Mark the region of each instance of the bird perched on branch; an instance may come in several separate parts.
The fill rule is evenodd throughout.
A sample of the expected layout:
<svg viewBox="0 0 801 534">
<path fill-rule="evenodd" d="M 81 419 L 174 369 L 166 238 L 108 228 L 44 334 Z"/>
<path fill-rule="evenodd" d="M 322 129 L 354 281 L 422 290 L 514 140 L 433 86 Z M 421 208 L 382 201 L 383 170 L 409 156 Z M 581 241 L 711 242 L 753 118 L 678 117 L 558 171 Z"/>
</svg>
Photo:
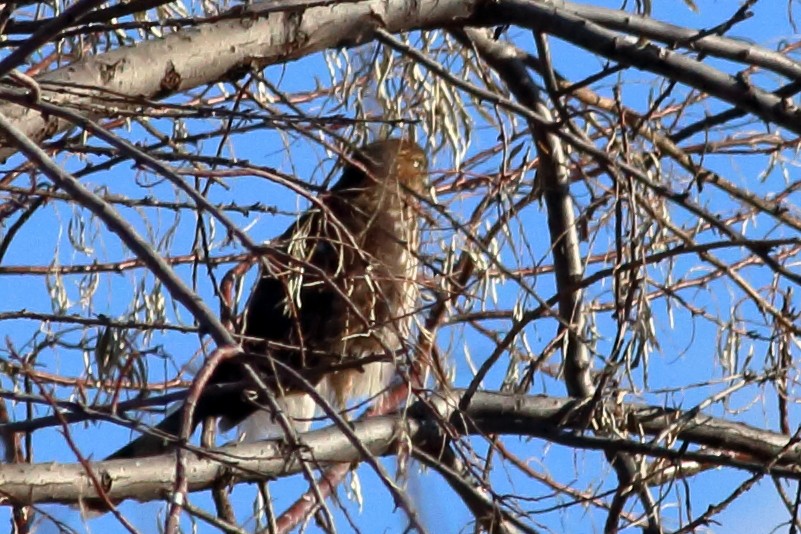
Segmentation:
<svg viewBox="0 0 801 534">
<path fill-rule="evenodd" d="M 259 279 L 249 298 L 238 328 L 245 354 L 220 363 L 209 380 L 210 385 L 248 382 L 248 375 L 243 365 L 246 361 L 263 379 L 270 379 L 274 395 L 288 398 L 289 405 L 311 386 L 341 408 L 349 398 L 377 395 L 388 383 L 394 372 L 393 360 L 404 347 L 418 300 L 416 252 L 419 246 L 419 220 L 415 202 L 425 190 L 427 179 L 427 158 L 424 150 L 412 141 L 388 139 L 366 145 L 345 159 L 341 179 L 280 237 L 262 263 Z M 192 429 L 206 417 L 222 417 L 221 427 L 235 426 L 258 411 L 262 396 L 254 383 L 247 391 L 235 391 L 214 395 L 201 393 L 194 412 Z M 147 433 L 109 457 L 115 459 L 154 455 L 170 449 L 170 441 Z M 165 434 L 178 435 L 183 411 L 177 410 L 156 427 Z M 281 373 L 284 366 L 297 373 Z"/>
</svg>

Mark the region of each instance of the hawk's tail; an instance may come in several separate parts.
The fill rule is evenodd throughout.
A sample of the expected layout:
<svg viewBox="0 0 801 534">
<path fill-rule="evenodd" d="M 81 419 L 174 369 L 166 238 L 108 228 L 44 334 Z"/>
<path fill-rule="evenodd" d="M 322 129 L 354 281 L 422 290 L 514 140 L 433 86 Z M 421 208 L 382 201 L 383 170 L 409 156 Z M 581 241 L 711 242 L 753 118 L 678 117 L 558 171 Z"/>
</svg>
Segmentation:
<svg viewBox="0 0 801 534">
<path fill-rule="evenodd" d="M 153 456 L 166 453 L 174 449 L 176 445 L 176 440 L 181 428 L 183 410 L 179 408 L 168 415 L 156 426 L 107 457 L 106 460 L 127 459 L 141 457 Z M 191 430 L 194 430 L 195 422 L 193 422 Z"/>
</svg>

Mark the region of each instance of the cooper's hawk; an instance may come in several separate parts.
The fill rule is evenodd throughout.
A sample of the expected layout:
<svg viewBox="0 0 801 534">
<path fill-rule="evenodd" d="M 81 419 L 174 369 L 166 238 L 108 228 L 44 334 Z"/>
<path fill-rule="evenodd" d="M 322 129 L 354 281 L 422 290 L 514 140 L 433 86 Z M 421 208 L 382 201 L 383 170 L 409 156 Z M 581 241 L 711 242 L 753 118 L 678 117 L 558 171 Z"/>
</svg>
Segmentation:
<svg viewBox="0 0 801 534">
<path fill-rule="evenodd" d="M 249 380 L 241 362 L 247 362 L 263 377 L 276 379 L 276 360 L 297 371 L 340 407 L 350 398 L 377 394 L 385 387 L 395 370 L 391 360 L 407 340 L 417 301 L 417 250 L 419 246 L 419 219 L 415 203 L 426 186 L 427 160 L 424 150 L 413 142 L 392 138 L 367 145 L 347 159 L 341 179 L 280 237 L 272 254 L 263 262 L 259 279 L 250 296 L 239 327 L 245 355 L 222 363 L 210 378 L 210 384 L 243 382 Z M 193 428 L 206 417 L 222 417 L 224 426 L 236 425 L 258 410 L 257 403 L 241 391 L 222 395 L 201 395 L 194 413 Z M 157 454 L 167 450 L 170 442 L 147 433 L 108 458 L 124 458 Z M 158 425 L 158 429 L 174 436 L 180 429 L 181 413 L 179 409 Z M 379 360 L 331 373 L 318 373 L 318 369 L 368 357 Z M 303 389 L 289 380 L 277 387 L 287 395 L 298 395 Z"/>
</svg>

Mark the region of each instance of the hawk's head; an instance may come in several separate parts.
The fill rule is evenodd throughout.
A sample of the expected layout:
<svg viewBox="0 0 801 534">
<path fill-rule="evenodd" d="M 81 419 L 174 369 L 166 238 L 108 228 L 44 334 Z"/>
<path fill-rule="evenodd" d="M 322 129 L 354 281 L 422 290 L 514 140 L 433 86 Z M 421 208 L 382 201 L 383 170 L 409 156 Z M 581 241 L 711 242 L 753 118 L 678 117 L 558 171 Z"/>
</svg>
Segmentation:
<svg viewBox="0 0 801 534">
<path fill-rule="evenodd" d="M 368 144 L 357 150 L 351 157 L 351 162 L 346 164 L 342 177 L 333 189 L 352 189 L 364 187 L 369 187 L 377 182 L 392 186 L 394 182 L 420 195 L 425 189 L 428 169 L 428 162 L 425 150 L 412 141 L 401 139 L 385 139 Z"/>
</svg>

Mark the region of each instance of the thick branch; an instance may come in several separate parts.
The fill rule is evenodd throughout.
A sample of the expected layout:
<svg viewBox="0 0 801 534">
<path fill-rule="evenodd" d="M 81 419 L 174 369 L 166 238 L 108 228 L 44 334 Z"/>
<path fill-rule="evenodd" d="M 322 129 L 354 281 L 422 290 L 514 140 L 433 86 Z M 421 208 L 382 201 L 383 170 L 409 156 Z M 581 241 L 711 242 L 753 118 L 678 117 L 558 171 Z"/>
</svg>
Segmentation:
<svg viewBox="0 0 801 534">
<path fill-rule="evenodd" d="M 494 433 L 532 436 L 579 448 L 636 452 L 674 459 L 689 457 L 718 465 L 728 465 L 759 473 L 770 460 L 780 457 L 773 470 L 781 476 L 801 478 L 801 474 L 787 468 L 801 461 L 801 447 L 786 436 L 745 425 L 696 413 L 631 403 L 605 407 L 634 435 L 670 436 L 670 443 L 678 441 L 718 448 L 744 455 L 754 460 L 739 460 L 732 455 L 695 454 L 664 447 L 657 443 L 611 438 L 597 438 L 580 434 L 586 422 L 577 409 L 577 400 L 542 396 L 522 396 L 483 392 L 476 392 L 465 414 L 455 412 L 462 391 L 456 391 L 449 401 L 431 399 L 440 413 L 432 413 L 429 403 L 419 402 L 403 414 L 370 418 L 353 424 L 353 433 L 365 445 L 361 454 L 350 439 L 336 426 L 304 434 L 303 441 L 306 447 L 296 455 L 288 454 L 282 441 L 230 445 L 209 451 L 207 455 L 187 454 L 186 473 L 189 492 L 209 489 L 223 479 L 237 483 L 262 481 L 295 473 L 300 470 L 298 455 L 318 465 L 362 460 L 364 451 L 377 456 L 394 454 L 399 439 L 420 443 L 431 437 L 426 429 L 438 427 L 442 417 L 448 418 L 453 429 L 462 435 Z M 48 464 L 32 465 L 13 464 L 0 466 L 0 485 L 6 498 L 5 504 L 56 502 L 74 503 L 81 499 L 95 497 L 93 485 L 80 464 Z M 106 493 L 110 499 L 159 499 L 173 488 L 175 474 L 175 458 L 170 454 L 144 459 L 106 461 L 93 464 L 94 470 L 108 486 Z"/>
<path fill-rule="evenodd" d="M 801 110 L 790 101 L 765 91 L 753 85 L 745 79 L 732 76 L 701 62 L 673 51 L 649 43 L 644 45 L 632 39 L 587 20 L 566 9 L 548 3 L 529 0 L 504 0 L 483 8 L 475 16 L 476 22 L 484 25 L 514 23 L 518 25 L 559 37 L 589 51 L 625 65 L 664 76 L 669 79 L 680 82 L 734 105 L 755 115 L 765 121 L 774 123 L 796 133 L 801 133 Z"/>
<path fill-rule="evenodd" d="M 53 104 L 93 110 L 88 116 L 94 118 L 110 115 L 115 108 L 133 109 L 146 104 L 146 99 L 159 99 L 203 85 L 237 78 L 252 68 L 263 68 L 271 64 L 288 62 L 324 49 L 356 45 L 372 39 L 372 29 L 380 26 L 391 32 L 448 25 L 474 11 L 473 2 L 462 0 L 444 0 L 410 3 L 405 0 L 368 0 L 363 2 L 348 2 L 309 8 L 288 4 L 286 11 L 276 11 L 275 1 L 264 1 L 230 12 L 220 19 L 171 34 L 161 40 L 145 41 L 136 45 L 89 57 L 63 68 L 46 73 L 36 78 L 42 89 L 41 98 Z M 69 127 L 69 121 L 46 116 L 25 106 L 6 103 L 0 107 L 0 114 L 4 115 L 29 138 L 41 141 Z M 0 142 L 0 160 L 8 157 L 17 150 L 7 139 Z"/>
</svg>

